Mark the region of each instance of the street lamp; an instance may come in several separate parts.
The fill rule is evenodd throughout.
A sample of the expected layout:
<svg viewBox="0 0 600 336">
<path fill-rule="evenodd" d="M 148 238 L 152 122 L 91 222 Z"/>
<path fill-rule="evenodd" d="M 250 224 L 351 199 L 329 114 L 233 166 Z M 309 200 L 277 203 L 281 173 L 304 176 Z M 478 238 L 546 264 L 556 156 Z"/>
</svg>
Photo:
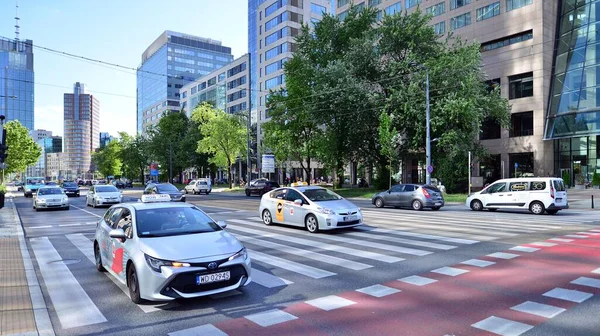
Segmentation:
<svg viewBox="0 0 600 336">
<path fill-rule="evenodd" d="M 410 65 L 426 71 L 426 185 L 431 185 L 431 172 L 433 171 L 433 167 L 431 165 L 431 151 L 430 128 L 430 108 L 429 85 L 429 70 L 427 66 L 415 62 L 411 62 Z"/>
</svg>

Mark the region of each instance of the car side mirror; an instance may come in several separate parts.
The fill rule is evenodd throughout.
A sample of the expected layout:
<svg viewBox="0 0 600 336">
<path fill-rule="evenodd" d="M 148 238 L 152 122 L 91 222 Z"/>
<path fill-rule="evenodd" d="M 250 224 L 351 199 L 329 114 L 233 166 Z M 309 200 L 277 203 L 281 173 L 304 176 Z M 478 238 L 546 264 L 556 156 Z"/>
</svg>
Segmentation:
<svg viewBox="0 0 600 336">
<path fill-rule="evenodd" d="M 127 238 L 127 236 L 123 229 L 114 229 L 109 232 L 109 237 L 120 240 L 122 242 L 124 242 Z"/>
<path fill-rule="evenodd" d="M 295 205 L 302 206 L 303 203 L 301 199 L 296 199 L 294 202 Z"/>
<path fill-rule="evenodd" d="M 225 229 L 227 227 L 227 223 L 226 222 L 221 220 L 222 221 L 218 221 L 217 223 L 221 228 Z"/>
</svg>

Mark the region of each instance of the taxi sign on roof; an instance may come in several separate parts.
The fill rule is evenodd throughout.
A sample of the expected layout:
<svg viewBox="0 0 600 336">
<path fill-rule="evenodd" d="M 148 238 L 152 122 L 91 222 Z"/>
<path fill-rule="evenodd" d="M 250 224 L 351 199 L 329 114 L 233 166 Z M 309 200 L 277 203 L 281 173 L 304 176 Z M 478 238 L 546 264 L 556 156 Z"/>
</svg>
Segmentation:
<svg viewBox="0 0 600 336">
<path fill-rule="evenodd" d="M 293 187 L 308 186 L 308 184 L 309 183 L 305 182 L 299 181 L 301 182 L 295 182 L 290 185 Z"/>
<path fill-rule="evenodd" d="M 169 194 L 148 194 L 146 195 L 142 195 L 141 200 L 144 203 L 168 202 L 170 202 L 171 198 Z"/>
</svg>

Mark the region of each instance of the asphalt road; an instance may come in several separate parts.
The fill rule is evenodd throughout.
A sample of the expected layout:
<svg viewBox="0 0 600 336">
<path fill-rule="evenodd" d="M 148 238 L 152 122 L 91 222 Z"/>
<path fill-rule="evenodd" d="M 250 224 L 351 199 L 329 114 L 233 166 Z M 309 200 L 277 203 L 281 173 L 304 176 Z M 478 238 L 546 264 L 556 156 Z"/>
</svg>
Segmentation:
<svg viewBox="0 0 600 336">
<path fill-rule="evenodd" d="M 438 212 L 375 208 L 366 201 L 354 201 L 364 210 L 365 227 L 312 235 L 304 230 L 279 226 L 265 227 L 257 215 L 259 198 L 232 193 L 214 193 L 209 195 L 188 195 L 188 201 L 196 204 L 216 220 L 227 220 L 227 230 L 239 238 L 250 251 L 256 281 L 243 289 L 212 297 L 156 304 L 134 305 L 109 276 L 97 272 L 89 258 L 96 222 L 107 209 L 85 207 L 84 197 L 71 198 L 71 210 L 35 212 L 31 206 L 31 199 L 15 198 L 42 291 L 57 335 L 224 335 L 320 335 L 478 335 L 496 331 L 517 335 L 595 335 L 600 329 L 600 297 L 600 236 L 589 230 L 600 229 L 600 218 L 596 212 L 566 211 L 554 216 L 534 216 L 527 213 L 491 212 L 471 212 L 461 206 L 449 206 Z M 136 201 L 141 192 L 128 190 L 125 201 Z M 87 307 L 75 312 L 71 307 Z"/>
</svg>

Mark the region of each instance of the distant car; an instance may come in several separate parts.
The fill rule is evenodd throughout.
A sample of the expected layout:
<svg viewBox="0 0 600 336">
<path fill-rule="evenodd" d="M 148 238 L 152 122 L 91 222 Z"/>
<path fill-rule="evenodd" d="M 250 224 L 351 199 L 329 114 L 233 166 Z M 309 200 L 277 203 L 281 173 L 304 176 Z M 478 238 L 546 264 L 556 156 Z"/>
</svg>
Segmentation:
<svg viewBox="0 0 600 336">
<path fill-rule="evenodd" d="M 44 186 L 45 184 L 44 178 L 40 177 L 27 177 L 26 180 L 24 187 L 22 189 L 24 193 L 24 197 L 32 197 L 34 193 L 36 193 L 38 189 Z"/>
<path fill-rule="evenodd" d="M 415 210 L 421 210 L 424 208 L 430 208 L 433 210 L 438 210 L 444 206 L 445 202 L 441 191 L 435 187 L 428 185 L 404 184 L 393 185 L 389 190 L 377 194 L 372 197 L 372 204 L 379 208 L 387 206 L 402 207 L 409 207 Z"/>
<path fill-rule="evenodd" d="M 125 187 L 125 183 L 120 180 L 116 180 L 111 183 L 117 188 L 120 189 L 124 189 Z"/>
<path fill-rule="evenodd" d="M 149 183 L 146 187 L 143 193 L 144 195 L 153 194 L 167 194 L 171 196 L 171 201 L 176 202 L 186 202 L 186 196 L 171 183 Z"/>
<path fill-rule="evenodd" d="M 63 182 L 61 186 L 65 192 L 65 193 L 67 196 L 71 195 L 77 197 L 81 196 L 80 195 L 80 191 L 79 186 L 74 182 L 66 181 L 64 182 Z"/>
<path fill-rule="evenodd" d="M 44 184 L 47 186 L 57 186 L 59 185 L 55 182 L 53 181 L 49 181 Z"/>
<path fill-rule="evenodd" d="M 56 186 L 45 186 L 38 189 L 35 197 L 33 201 L 33 209 L 37 211 L 42 209 L 61 208 L 67 210 L 69 209 L 69 204 L 67 196 L 61 188 Z"/>
<path fill-rule="evenodd" d="M 122 195 L 120 191 L 113 186 L 109 185 L 94 185 L 88 190 L 86 198 L 86 206 L 98 207 L 99 206 L 109 205 L 121 203 L 122 199 Z"/>
<path fill-rule="evenodd" d="M 97 183 L 99 185 L 107 185 L 107 181 L 105 180 L 98 180 Z"/>
<path fill-rule="evenodd" d="M 184 191 L 187 195 L 188 192 L 195 194 L 199 194 L 204 193 L 208 195 L 212 190 L 211 187 L 210 182 L 206 179 L 201 179 L 197 180 L 193 180 L 189 182 L 189 184 L 184 187 Z"/>
<path fill-rule="evenodd" d="M 125 188 L 133 188 L 133 182 L 129 180 L 128 179 L 125 183 Z"/>
<path fill-rule="evenodd" d="M 280 185 L 276 182 L 265 179 L 254 179 L 246 186 L 245 191 L 246 196 L 250 196 L 254 194 L 261 196 L 266 193 L 270 191 L 280 187 Z"/>
</svg>

